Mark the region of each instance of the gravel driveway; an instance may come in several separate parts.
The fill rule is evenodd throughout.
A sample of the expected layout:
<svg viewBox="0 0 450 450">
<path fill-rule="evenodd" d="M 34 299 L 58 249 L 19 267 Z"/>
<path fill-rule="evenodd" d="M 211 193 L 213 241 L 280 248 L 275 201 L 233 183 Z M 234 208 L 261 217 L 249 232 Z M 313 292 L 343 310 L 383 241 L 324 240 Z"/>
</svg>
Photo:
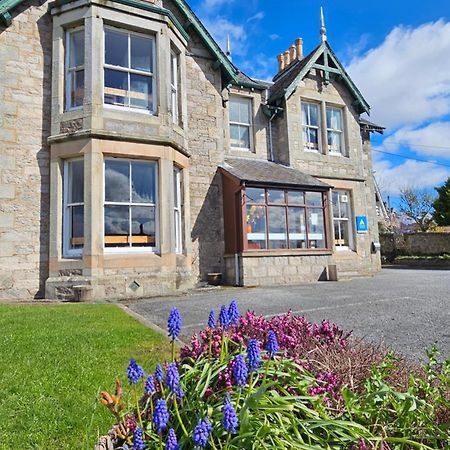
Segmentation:
<svg viewBox="0 0 450 450">
<path fill-rule="evenodd" d="M 345 281 L 258 288 L 242 288 L 224 287 L 209 289 L 199 289 L 183 295 L 124 302 L 129 308 L 152 322 L 165 329 L 168 314 L 173 307 L 177 306 L 183 318 L 182 340 L 188 341 L 194 330 L 204 328 L 209 312 L 213 307 L 218 312 L 222 304 L 228 304 L 233 297 L 237 299 L 241 313 L 248 309 L 253 310 L 258 314 L 269 316 L 281 314 L 292 308 L 294 313 L 304 315 L 310 321 L 319 322 L 323 319 L 330 319 L 346 330 L 353 330 L 354 334 L 377 342 L 382 341 L 411 359 L 425 359 L 425 351 L 436 341 L 443 357 L 450 356 L 450 270 L 433 270 L 390 268 L 385 268 L 377 276 L 369 278 L 361 278 Z"/>
</svg>

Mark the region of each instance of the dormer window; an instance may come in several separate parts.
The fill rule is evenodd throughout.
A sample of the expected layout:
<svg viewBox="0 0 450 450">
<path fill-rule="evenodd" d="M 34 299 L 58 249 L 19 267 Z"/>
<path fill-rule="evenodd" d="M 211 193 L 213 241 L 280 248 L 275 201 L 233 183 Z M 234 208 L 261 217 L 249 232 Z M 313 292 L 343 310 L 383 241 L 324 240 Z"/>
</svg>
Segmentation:
<svg viewBox="0 0 450 450">
<path fill-rule="evenodd" d="M 75 108 L 82 107 L 84 98 L 84 28 L 79 28 L 77 29 L 68 31 L 66 34 L 66 49 L 65 72 L 65 109 L 70 110 Z"/>
<path fill-rule="evenodd" d="M 127 31 L 118 30 L 113 28 L 107 27 L 105 31 L 104 88 L 104 102 L 109 105 L 146 110 L 150 112 L 155 112 L 155 79 L 154 75 L 155 41 L 154 37 Z"/>
<path fill-rule="evenodd" d="M 231 149 L 245 150 L 252 151 L 252 109 L 251 98 L 240 97 L 236 96 L 230 96 L 229 103 L 230 142 Z"/>
</svg>

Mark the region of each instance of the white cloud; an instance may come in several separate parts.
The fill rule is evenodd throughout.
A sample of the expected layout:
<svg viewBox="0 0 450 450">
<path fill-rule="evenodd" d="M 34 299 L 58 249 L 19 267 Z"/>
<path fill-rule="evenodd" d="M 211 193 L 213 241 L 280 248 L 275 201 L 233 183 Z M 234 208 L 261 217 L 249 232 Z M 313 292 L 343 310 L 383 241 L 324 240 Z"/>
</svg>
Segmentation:
<svg viewBox="0 0 450 450">
<path fill-rule="evenodd" d="M 214 18 L 209 18 L 203 19 L 203 23 L 208 30 L 222 49 L 226 49 L 227 36 L 231 36 L 230 37 L 232 55 L 244 56 L 247 51 L 247 35 L 243 26 L 241 25 L 235 24 L 222 17 L 218 17 Z"/>
<path fill-rule="evenodd" d="M 280 36 L 279 35 L 274 33 L 275 34 L 270 34 L 269 37 L 272 41 L 280 39 Z"/>
<path fill-rule="evenodd" d="M 235 0 L 204 0 L 201 5 L 200 8 L 201 9 L 203 13 L 209 13 L 211 9 L 218 9 L 222 7 L 223 6 L 228 5 L 234 1 Z"/>
<path fill-rule="evenodd" d="M 247 22 L 262 20 L 265 16 L 265 13 L 263 11 L 259 11 L 254 15 L 247 19 Z"/>
<path fill-rule="evenodd" d="M 372 107 L 372 115 L 373 119 L 388 127 L 396 127 L 419 124 L 426 120 L 436 119 L 450 112 L 450 23 L 441 20 L 414 28 L 399 26 L 394 28 L 379 47 L 372 49 L 362 56 L 354 58 L 348 67 L 348 71 Z"/>
<path fill-rule="evenodd" d="M 272 81 L 273 76 L 277 69 L 277 62 L 275 57 L 270 57 L 262 53 L 254 54 L 252 58 L 253 59 L 245 61 L 240 64 L 240 68 L 246 73 L 250 74 L 254 78 L 267 81 Z"/>
<path fill-rule="evenodd" d="M 432 123 L 426 126 L 417 128 L 407 127 L 401 128 L 384 140 L 383 146 L 392 151 L 396 151 L 401 146 L 408 146 L 417 153 L 421 154 L 434 156 L 445 159 L 450 159 L 450 122 L 441 121 Z"/>
<path fill-rule="evenodd" d="M 411 187 L 419 189 L 430 189 L 443 183 L 450 175 L 450 168 L 439 166 L 431 163 L 408 160 L 402 164 L 398 165 L 393 165 L 390 161 L 375 158 L 374 162 L 375 176 L 380 187 L 384 195 L 398 196 L 402 188 L 407 187 Z"/>
</svg>

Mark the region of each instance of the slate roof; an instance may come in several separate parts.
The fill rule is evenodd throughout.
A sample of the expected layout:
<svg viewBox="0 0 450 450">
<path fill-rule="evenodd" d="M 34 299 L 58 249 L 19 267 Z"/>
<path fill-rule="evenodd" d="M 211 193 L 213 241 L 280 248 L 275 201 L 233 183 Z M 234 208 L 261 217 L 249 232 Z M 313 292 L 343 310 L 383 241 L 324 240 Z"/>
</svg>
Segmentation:
<svg viewBox="0 0 450 450">
<path fill-rule="evenodd" d="M 365 118 L 361 117 L 359 121 L 360 125 L 364 128 L 365 128 L 369 131 L 377 132 L 381 134 L 383 134 L 385 129 L 385 127 L 378 125 L 370 121 Z"/>
<path fill-rule="evenodd" d="M 231 157 L 227 157 L 224 163 L 220 166 L 222 170 L 227 172 L 242 182 L 248 182 L 260 184 L 267 184 L 315 188 L 323 190 L 329 189 L 331 186 L 310 175 L 304 173 L 296 169 L 280 164 L 264 160 L 260 160 L 253 158 Z"/>
</svg>

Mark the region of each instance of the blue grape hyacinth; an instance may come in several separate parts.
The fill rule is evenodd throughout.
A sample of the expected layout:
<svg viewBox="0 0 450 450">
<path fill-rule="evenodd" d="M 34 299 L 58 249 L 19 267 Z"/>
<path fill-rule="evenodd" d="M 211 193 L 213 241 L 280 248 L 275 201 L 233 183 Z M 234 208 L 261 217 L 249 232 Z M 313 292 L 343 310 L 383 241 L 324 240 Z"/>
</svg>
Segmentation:
<svg viewBox="0 0 450 450">
<path fill-rule="evenodd" d="M 199 448 L 205 448 L 207 444 L 209 435 L 212 430 L 209 420 L 208 421 L 204 420 L 199 420 L 199 421 L 193 432 L 192 439 L 193 443 Z"/>
<path fill-rule="evenodd" d="M 244 356 L 240 354 L 235 357 L 234 361 L 233 374 L 233 378 L 236 385 L 241 389 L 244 387 L 247 382 L 248 374 L 248 369 L 245 360 Z"/>
<path fill-rule="evenodd" d="M 249 371 L 252 372 L 256 371 L 259 367 L 261 358 L 260 352 L 257 341 L 256 339 L 250 339 L 248 342 L 247 350 L 248 364 Z"/>
<path fill-rule="evenodd" d="M 167 405 L 164 399 L 158 399 L 154 408 L 153 421 L 157 433 L 161 433 L 167 426 L 169 418 L 169 414 L 167 409 Z"/>
<path fill-rule="evenodd" d="M 238 418 L 234 408 L 231 402 L 229 393 L 227 393 L 224 402 L 222 409 L 223 415 L 222 423 L 225 431 L 232 433 L 236 433 L 238 425 Z"/>
<path fill-rule="evenodd" d="M 229 326 L 229 317 L 227 309 L 225 305 L 222 305 L 219 316 L 219 323 L 224 330 L 227 330 Z"/>
<path fill-rule="evenodd" d="M 155 393 L 156 391 L 154 381 L 153 375 L 152 377 L 151 373 L 150 375 L 148 375 L 145 385 L 145 393 L 149 395 L 151 395 Z"/>
<path fill-rule="evenodd" d="M 179 335 L 181 330 L 182 324 L 182 320 L 179 312 L 177 308 L 175 306 L 171 311 L 169 315 L 168 322 L 168 335 L 172 340 L 173 342 Z"/>
<path fill-rule="evenodd" d="M 129 364 L 127 370 L 127 376 L 130 384 L 138 384 L 141 378 L 145 376 L 144 371 L 142 367 L 138 365 L 135 359 L 130 359 Z"/>
<path fill-rule="evenodd" d="M 235 325 L 238 323 L 239 319 L 239 312 L 236 300 L 234 299 L 233 299 L 230 304 L 228 309 L 228 313 L 229 321 L 230 325 Z"/>
<path fill-rule="evenodd" d="M 132 449 L 135 450 L 143 450 L 147 447 L 146 446 L 143 440 L 143 431 L 141 428 L 137 428 L 135 431 L 133 440 L 133 444 Z"/>
<path fill-rule="evenodd" d="M 159 363 L 156 365 L 155 374 L 155 378 L 158 383 L 162 383 L 163 379 L 164 379 L 164 375 L 162 367 Z"/>
<path fill-rule="evenodd" d="M 166 383 L 169 389 L 172 393 L 176 393 L 177 391 L 180 379 L 178 368 L 176 363 L 170 363 L 168 367 L 167 368 Z"/>
<path fill-rule="evenodd" d="M 272 356 L 278 351 L 278 343 L 277 338 L 275 332 L 271 330 L 268 334 L 266 346 L 266 349 L 269 355 Z"/>
<path fill-rule="evenodd" d="M 208 327 L 212 329 L 215 329 L 216 327 L 216 323 L 215 314 L 214 310 L 211 310 L 209 314 L 208 323 Z"/>
<path fill-rule="evenodd" d="M 175 432 L 173 428 L 172 427 L 169 431 L 166 443 L 166 450 L 180 450 L 180 446 L 179 446 Z"/>
</svg>

